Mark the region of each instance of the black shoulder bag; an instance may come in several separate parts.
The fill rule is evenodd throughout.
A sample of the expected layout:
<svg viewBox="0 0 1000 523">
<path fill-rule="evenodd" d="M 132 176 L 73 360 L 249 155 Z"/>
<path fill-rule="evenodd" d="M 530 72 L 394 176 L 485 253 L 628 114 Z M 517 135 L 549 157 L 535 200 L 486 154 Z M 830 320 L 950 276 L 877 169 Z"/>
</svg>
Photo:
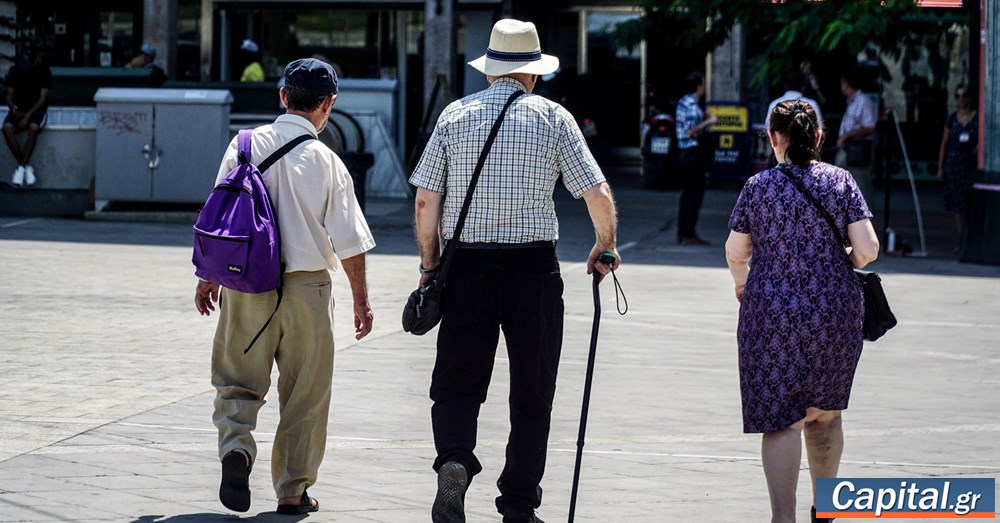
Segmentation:
<svg viewBox="0 0 1000 523">
<path fill-rule="evenodd" d="M 864 315 L 863 328 L 864 338 L 869 341 L 875 341 L 896 325 L 897 321 L 890 308 L 878 274 L 873 271 L 866 271 L 854 268 L 849 257 L 844 249 L 847 243 L 828 211 L 822 205 L 806 188 L 801 180 L 791 174 L 780 165 L 776 168 L 788 178 L 795 186 L 818 210 L 832 229 L 838 241 L 838 247 L 845 255 L 855 274 L 862 284 L 864 300 Z"/>
<path fill-rule="evenodd" d="M 402 324 L 404 331 L 417 335 L 423 335 L 435 327 L 442 318 L 441 301 L 446 278 L 468 214 L 474 192 L 486 159 L 499 131 L 508 109 L 515 100 L 525 92 L 518 90 L 510 96 L 497 119 L 493 125 L 476 164 L 451 241 L 447 242 L 442 256 L 441 269 L 437 277 L 426 285 L 419 287 L 410 294 L 402 314 Z"/>
</svg>

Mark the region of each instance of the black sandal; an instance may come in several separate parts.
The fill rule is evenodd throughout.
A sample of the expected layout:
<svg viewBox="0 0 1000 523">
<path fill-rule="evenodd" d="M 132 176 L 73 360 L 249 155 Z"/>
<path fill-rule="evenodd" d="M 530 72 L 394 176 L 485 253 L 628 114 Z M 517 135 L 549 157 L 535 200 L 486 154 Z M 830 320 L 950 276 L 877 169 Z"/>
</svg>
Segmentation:
<svg viewBox="0 0 1000 523">
<path fill-rule="evenodd" d="M 245 512 L 249 510 L 251 503 L 251 495 L 249 487 L 249 476 L 251 467 L 247 465 L 247 456 L 242 452 L 234 450 L 227 453 L 222 460 L 222 478 L 219 493 L 219 498 L 223 505 L 229 509 L 238 512 Z"/>
<path fill-rule="evenodd" d="M 276 511 L 278 514 L 287 515 L 300 515 L 312 512 L 318 511 L 319 505 L 318 500 L 309 497 L 307 491 L 304 490 L 299 504 L 279 504 Z"/>
</svg>

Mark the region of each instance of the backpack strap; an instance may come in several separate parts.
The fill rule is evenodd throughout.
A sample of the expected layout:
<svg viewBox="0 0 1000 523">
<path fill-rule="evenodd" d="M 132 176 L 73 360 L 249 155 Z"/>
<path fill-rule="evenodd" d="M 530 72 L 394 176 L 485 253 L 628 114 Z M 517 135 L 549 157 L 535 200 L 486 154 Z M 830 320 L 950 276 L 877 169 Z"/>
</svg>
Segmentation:
<svg viewBox="0 0 1000 523">
<path fill-rule="evenodd" d="M 283 276 L 285 265 L 282 261 L 281 266 L 281 275 L 278 288 L 276 289 L 277 295 L 277 300 L 275 308 L 271 313 L 267 320 L 254 337 L 243 352 L 247 354 L 252 347 L 266 329 L 272 320 L 278 309 L 282 300 L 283 294 Z"/>
<path fill-rule="evenodd" d="M 242 164 L 248 164 L 252 162 L 252 129 L 244 129 L 239 131 L 238 136 L 238 162 Z"/>
<path fill-rule="evenodd" d="M 257 166 L 260 173 L 264 172 L 278 160 L 300 144 L 315 137 L 309 134 L 304 134 L 293 139 L 281 147 Z M 285 266 L 283 262 L 281 265 L 281 280 L 277 289 L 277 300 L 275 308 L 272 312 L 267 320 L 245 349 L 244 354 L 248 353 L 251 348 L 260 337 L 271 322 L 279 307 L 283 296 L 283 275 Z M 248 164 L 252 159 L 250 152 L 250 140 L 252 136 L 252 130 L 240 130 L 239 135 L 240 161 L 244 160 L 244 150 L 246 151 L 246 160 Z M 244 139 L 247 147 L 244 149 Z"/>
</svg>

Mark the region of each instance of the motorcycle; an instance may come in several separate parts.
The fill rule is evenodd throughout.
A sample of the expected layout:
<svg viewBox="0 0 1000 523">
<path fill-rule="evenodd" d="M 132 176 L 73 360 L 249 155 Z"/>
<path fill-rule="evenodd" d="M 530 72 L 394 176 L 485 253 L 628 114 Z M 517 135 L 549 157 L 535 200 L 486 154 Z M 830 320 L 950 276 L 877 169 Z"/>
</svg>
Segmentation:
<svg viewBox="0 0 1000 523">
<path fill-rule="evenodd" d="M 658 111 L 655 107 L 650 110 L 652 115 L 643 125 L 641 136 L 642 140 L 640 151 L 642 167 L 640 173 L 642 187 L 658 189 L 672 189 L 680 186 L 676 170 L 677 147 L 675 119 L 671 114 Z"/>
</svg>

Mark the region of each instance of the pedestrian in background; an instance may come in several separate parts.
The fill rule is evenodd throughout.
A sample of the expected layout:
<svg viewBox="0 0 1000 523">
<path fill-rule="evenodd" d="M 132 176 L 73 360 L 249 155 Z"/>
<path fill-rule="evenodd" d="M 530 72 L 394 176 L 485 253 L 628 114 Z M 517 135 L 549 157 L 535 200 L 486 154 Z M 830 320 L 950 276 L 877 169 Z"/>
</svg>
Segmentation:
<svg viewBox="0 0 1000 523">
<path fill-rule="evenodd" d="M 946 210 L 954 214 L 956 233 L 956 245 L 953 252 L 958 252 L 961 246 L 963 226 L 963 218 L 967 208 L 968 191 L 972 188 L 977 170 L 978 124 L 977 111 L 966 86 L 958 86 L 955 91 L 957 110 L 946 119 L 939 153 L 937 178 L 944 183 L 944 198 Z"/>
<path fill-rule="evenodd" d="M 815 112 L 820 129 L 824 129 L 824 123 L 821 110 L 818 102 L 804 95 L 804 91 L 806 84 L 806 78 L 800 71 L 788 71 L 785 75 L 783 85 L 786 90 L 783 94 L 771 102 L 767 110 L 766 120 L 765 124 L 768 125 L 770 120 L 770 115 L 776 105 L 780 102 L 787 100 L 800 100 L 809 104 Z"/>
<path fill-rule="evenodd" d="M 487 77 L 490 87 L 452 103 L 443 111 L 409 183 L 416 186 L 415 228 L 421 259 L 419 285 L 426 285 L 440 270 L 441 242 L 458 242 L 442 298 L 442 318 L 437 337 L 437 355 L 430 388 L 432 425 L 437 455 L 432 468 L 438 473 L 438 491 L 431 512 L 433 522 L 465 522 L 465 493 L 472 478 L 483 469 L 475 453 L 479 408 L 486 399 L 500 332 L 504 333 L 510 367 L 510 426 L 505 465 L 497 483 L 500 493 L 495 503 L 505 522 L 540 522 L 534 511 L 540 506 L 551 413 L 563 335 L 563 286 L 555 246 L 559 231 L 552 193 L 560 179 L 574 197 L 585 199 L 597 235 L 587 259 L 587 272 L 607 273 L 609 268 L 596 261 L 605 250 L 617 255 L 615 208 L 611 191 L 573 116 L 558 103 L 528 93 L 513 100 L 482 170 L 460 239 L 453 235 L 476 163 L 492 126 L 515 92 L 531 93 L 541 76 L 557 70 L 558 58 L 542 54 L 535 24 L 505 18 L 494 25 L 486 54 L 469 64 Z"/>
<path fill-rule="evenodd" d="M 278 291 L 255 294 L 234 291 L 200 279 L 195 292 L 196 309 L 205 316 L 216 310 L 212 303 L 219 300 L 220 309 L 211 362 L 212 382 L 217 391 L 213 421 L 219 432 L 218 448 L 223 467 L 219 498 L 228 509 L 243 512 L 250 508 L 249 475 L 257 455 L 257 444 L 251 432 L 269 389 L 272 366 L 278 363 L 278 395 L 280 418 L 272 445 L 271 475 L 280 514 L 301 514 L 318 510 L 318 502 L 306 493 L 315 482 L 325 452 L 334 356 L 333 313 L 330 271 L 342 266 L 351 287 L 357 340 L 371 332 L 373 318 L 365 278 L 365 254 L 375 243 L 354 194 L 351 176 L 338 156 L 316 138 L 297 146 L 262 173 L 280 225 L 281 259 L 284 270 L 281 301 L 277 311 Z M 337 77 L 330 65 L 310 58 L 291 62 L 284 70 L 285 85 L 278 93 L 288 110 L 273 123 L 253 130 L 252 158 L 259 163 L 282 146 L 305 133 L 315 138 L 324 127 L 337 96 Z M 225 154 L 217 176 L 220 181 L 238 164 L 238 141 L 234 138 Z M 274 310 L 274 317 L 247 353 L 243 351 Z"/>
<path fill-rule="evenodd" d="M 699 139 L 706 130 L 718 120 L 714 115 L 708 114 L 701 108 L 700 101 L 705 93 L 704 78 L 701 73 L 693 72 L 688 75 L 685 80 L 686 95 L 680 99 L 676 108 L 675 121 L 679 152 L 677 163 L 681 181 L 681 192 L 679 201 L 677 242 L 682 245 L 707 245 L 711 243 L 697 236 L 696 227 L 704 195 L 706 179 L 707 156 L 710 152 L 701 143 Z"/>
<path fill-rule="evenodd" d="M 149 69 L 151 72 L 151 80 L 154 86 L 159 87 L 167 80 L 166 72 L 160 67 L 154 63 L 157 54 L 155 47 L 148 43 L 144 43 L 140 48 L 140 53 L 133 58 L 125 67 L 127 69 Z"/>
<path fill-rule="evenodd" d="M 148 43 L 144 43 L 140 48 L 139 54 L 132 58 L 124 67 L 128 69 L 134 69 L 143 68 L 153 63 L 156 57 L 156 51 L 155 47 Z"/>
<path fill-rule="evenodd" d="M 874 189 L 872 169 L 873 153 L 873 136 L 876 130 L 877 110 L 870 97 L 859 88 L 859 81 L 854 72 L 843 74 L 841 81 L 841 91 L 847 100 L 847 105 L 839 130 L 837 141 L 837 151 L 834 163 L 839 167 L 848 168 L 867 202 L 872 202 L 874 197 Z"/>
<path fill-rule="evenodd" d="M 16 187 L 34 185 L 37 181 L 35 169 L 29 164 L 46 118 L 49 94 L 53 86 L 51 70 L 38 58 L 30 47 L 26 45 L 20 49 L 17 63 L 8 71 L 5 81 L 8 112 L 2 126 L 5 141 L 18 166 L 12 175 L 11 184 Z M 16 134 L 24 131 L 27 135 L 23 147 L 19 144 Z"/>
<path fill-rule="evenodd" d="M 770 114 L 769 138 L 779 165 L 752 177 L 744 186 L 728 223 L 732 231 L 726 245 L 727 260 L 735 285 L 735 295 L 740 304 L 737 336 L 744 433 L 762 433 L 762 462 L 772 508 L 772 523 L 794 522 L 797 486 L 804 432 L 815 506 L 815 479 L 837 477 L 843 446 L 841 411 L 846 409 L 863 342 L 863 298 L 860 284 L 851 267 L 863 267 L 876 258 L 879 246 L 866 203 L 849 172 L 819 161 L 823 134 L 811 105 L 802 101 L 781 101 Z M 851 239 L 848 255 L 816 206 L 798 190 L 790 177 L 797 178 L 830 214 L 843 236 Z"/>
<path fill-rule="evenodd" d="M 254 40 L 246 39 L 242 41 L 240 48 L 240 54 L 243 58 L 243 63 L 247 64 L 242 73 L 240 79 L 241 82 L 261 82 L 265 81 L 265 74 L 262 62 L 262 55 L 258 44 Z"/>
<path fill-rule="evenodd" d="M 810 60 L 805 60 L 800 63 L 799 69 L 805 78 L 806 84 L 803 93 L 810 98 L 817 100 L 822 105 L 826 104 L 826 98 L 819 85 L 818 80 L 813 71 L 812 64 Z"/>
</svg>

